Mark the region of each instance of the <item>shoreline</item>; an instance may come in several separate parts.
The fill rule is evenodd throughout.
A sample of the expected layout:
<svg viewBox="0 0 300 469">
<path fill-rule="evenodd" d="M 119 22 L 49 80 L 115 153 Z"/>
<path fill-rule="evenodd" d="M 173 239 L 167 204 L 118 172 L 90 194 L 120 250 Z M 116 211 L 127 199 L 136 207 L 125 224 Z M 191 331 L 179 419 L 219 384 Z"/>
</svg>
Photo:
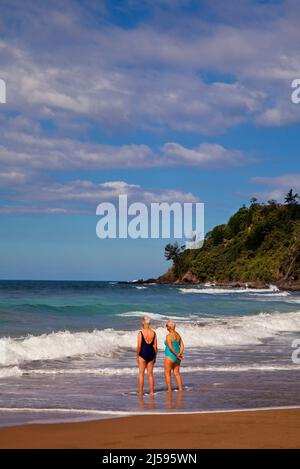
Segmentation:
<svg viewBox="0 0 300 469">
<path fill-rule="evenodd" d="M 110 448 L 114 449 L 165 448 L 198 448 L 300 448 L 300 407 L 276 408 L 229 411 L 204 411 L 205 413 L 190 413 L 134 415 L 118 418 L 66 423 L 54 423 L 32 424 L 4 427 L 0 428 L 0 449 L 77 448 Z"/>
<path fill-rule="evenodd" d="M 211 283 L 210 287 L 221 288 L 249 288 L 249 290 L 254 289 L 265 289 L 270 288 L 271 285 L 277 287 L 279 291 L 296 292 L 300 292 L 300 284 L 298 283 L 294 285 L 289 284 L 285 284 L 278 282 L 265 283 L 252 281 L 246 282 L 231 282 L 225 283 L 219 282 L 208 282 L 188 281 L 184 281 L 179 279 L 172 281 L 166 280 L 163 277 L 159 278 L 141 279 L 134 281 L 118 281 L 117 284 L 140 285 L 149 285 L 153 284 L 158 285 L 169 285 L 183 287 L 192 286 L 196 286 L 207 287 L 209 283 Z"/>
</svg>

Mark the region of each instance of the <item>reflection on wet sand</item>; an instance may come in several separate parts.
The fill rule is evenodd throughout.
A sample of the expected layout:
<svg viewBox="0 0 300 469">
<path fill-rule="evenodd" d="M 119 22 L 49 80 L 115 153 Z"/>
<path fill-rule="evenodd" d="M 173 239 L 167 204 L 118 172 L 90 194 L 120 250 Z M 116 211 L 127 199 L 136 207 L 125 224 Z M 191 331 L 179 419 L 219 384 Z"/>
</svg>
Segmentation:
<svg viewBox="0 0 300 469">
<path fill-rule="evenodd" d="M 174 409 L 179 409 L 182 407 L 183 399 L 183 391 L 176 391 L 173 396 L 173 392 L 166 392 L 166 408 L 167 410 Z M 140 396 L 139 399 L 139 408 L 143 410 L 154 410 L 155 408 L 155 398 L 154 396 L 150 396 L 148 402 L 145 402 L 144 396 Z M 176 394 L 176 399 L 175 397 Z"/>
<path fill-rule="evenodd" d="M 183 400 L 183 391 L 178 391 L 176 394 L 176 399 L 174 402 L 173 396 L 173 392 L 167 392 L 166 398 L 166 408 L 169 409 L 177 409 L 181 408 Z"/>
<path fill-rule="evenodd" d="M 144 410 L 154 410 L 155 408 L 155 399 L 153 395 L 151 395 L 148 403 L 145 403 L 143 396 L 140 396 L 139 399 L 139 407 Z"/>
</svg>

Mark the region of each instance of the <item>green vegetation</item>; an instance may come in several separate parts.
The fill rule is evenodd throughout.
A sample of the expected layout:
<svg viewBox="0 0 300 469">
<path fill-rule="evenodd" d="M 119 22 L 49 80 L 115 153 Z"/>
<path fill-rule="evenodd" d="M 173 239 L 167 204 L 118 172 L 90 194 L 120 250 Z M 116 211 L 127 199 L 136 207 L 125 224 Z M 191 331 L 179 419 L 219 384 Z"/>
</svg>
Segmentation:
<svg viewBox="0 0 300 469">
<path fill-rule="evenodd" d="M 164 255 L 166 260 L 172 260 L 173 264 L 173 268 L 175 275 L 180 275 L 180 270 L 177 270 L 177 265 L 178 267 L 180 263 L 179 261 L 180 255 L 183 251 L 185 247 L 186 246 L 179 246 L 177 242 L 173 244 L 168 243 L 165 247 L 165 251 Z"/>
<path fill-rule="evenodd" d="M 217 226 L 207 234 L 202 249 L 187 249 L 182 252 L 172 245 L 168 245 L 167 253 L 176 253 L 173 257 L 165 256 L 173 261 L 173 266 L 165 276 L 160 277 L 159 281 L 189 281 L 191 277 L 193 282 L 240 283 L 252 282 L 271 283 L 286 285 L 300 284 L 300 213 L 299 196 L 291 190 L 286 196 L 284 205 L 271 200 L 266 204 L 260 204 L 253 197 L 250 207 L 242 207 L 231 217 L 227 224 Z"/>
</svg>

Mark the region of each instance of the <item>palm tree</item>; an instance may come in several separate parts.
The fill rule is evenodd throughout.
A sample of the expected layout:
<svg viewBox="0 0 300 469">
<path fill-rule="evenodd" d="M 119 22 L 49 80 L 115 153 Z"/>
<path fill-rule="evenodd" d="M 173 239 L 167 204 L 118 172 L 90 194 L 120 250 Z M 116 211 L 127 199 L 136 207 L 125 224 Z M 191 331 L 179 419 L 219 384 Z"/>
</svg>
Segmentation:
<svg viewBox="0 0 300 469">
<path fill-rule="evenodd" d="M 166 260 L 172 260 L 174 264 L 177 261 L 180 254 L 184 249 L 185 246 L 179 246 L 177 242 L 176 242 L 173 244 L 170 243 L 165 246 L 165 249 L 164 256 Z"/>
<path fill-rule="evenodd" d="M 298 203 L 298 199 L 300 198 L 298 193 L 294 193 L 293 189 L 289 189 L 291 190 L 286 194 L 285 199 L 285 204 L 286 204 L 290 206 L 299 204 Z"/>
</svg>

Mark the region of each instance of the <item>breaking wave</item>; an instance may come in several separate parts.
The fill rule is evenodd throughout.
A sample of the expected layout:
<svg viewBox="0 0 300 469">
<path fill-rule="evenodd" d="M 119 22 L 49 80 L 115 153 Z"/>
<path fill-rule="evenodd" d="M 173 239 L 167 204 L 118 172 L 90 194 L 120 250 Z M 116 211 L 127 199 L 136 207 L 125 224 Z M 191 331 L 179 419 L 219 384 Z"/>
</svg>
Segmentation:
<svg viewBox="0 0 300 469">
<path fill-rule="evenodd" d="M 239 294 L 260 295 L 285 296 L 289 296 L 291 293 L 284 291 L 280 291 L 277 286 L 271 285 L 270 284 L 269 288 L 260 289 L 252 288 L 222 288 L 211 286 L 203 288 L 204 287 L 190 288 L 178 288 L 179 292 L 185 294 L 214 294 L 212 295 L 219 294 Z"/>
<path fill-rule="evenodd" d="M 80 356 L 95 355 L 99 357 L 111 357 L 118 356 L 125 349 L 135 350 L 136 344 L 136 331 L 126 331 L 111 329 L 106 329 L 89 332 L 78 332 L 62 331 L 36 336 L 30 336 L 15 338 L 5 337 L 0 339 L 0 367 L 15 366 L 34 361 L 43 361 L 61 359 Z M 218 318 L 207 318 L 178 324 L 178 329 L 183 338 L 187 348 L 231 346 L 255 344 L 260 344 L 264 339 L 271 338 L 282 332 L 300 332 L 300 311 L 288 313 L 262 313 L 250 316 Z M 164 346 L 165 330 L 163 326 L 156 329 L 158 340 L 158 345 L 161 350 Z"/>
</svg>

